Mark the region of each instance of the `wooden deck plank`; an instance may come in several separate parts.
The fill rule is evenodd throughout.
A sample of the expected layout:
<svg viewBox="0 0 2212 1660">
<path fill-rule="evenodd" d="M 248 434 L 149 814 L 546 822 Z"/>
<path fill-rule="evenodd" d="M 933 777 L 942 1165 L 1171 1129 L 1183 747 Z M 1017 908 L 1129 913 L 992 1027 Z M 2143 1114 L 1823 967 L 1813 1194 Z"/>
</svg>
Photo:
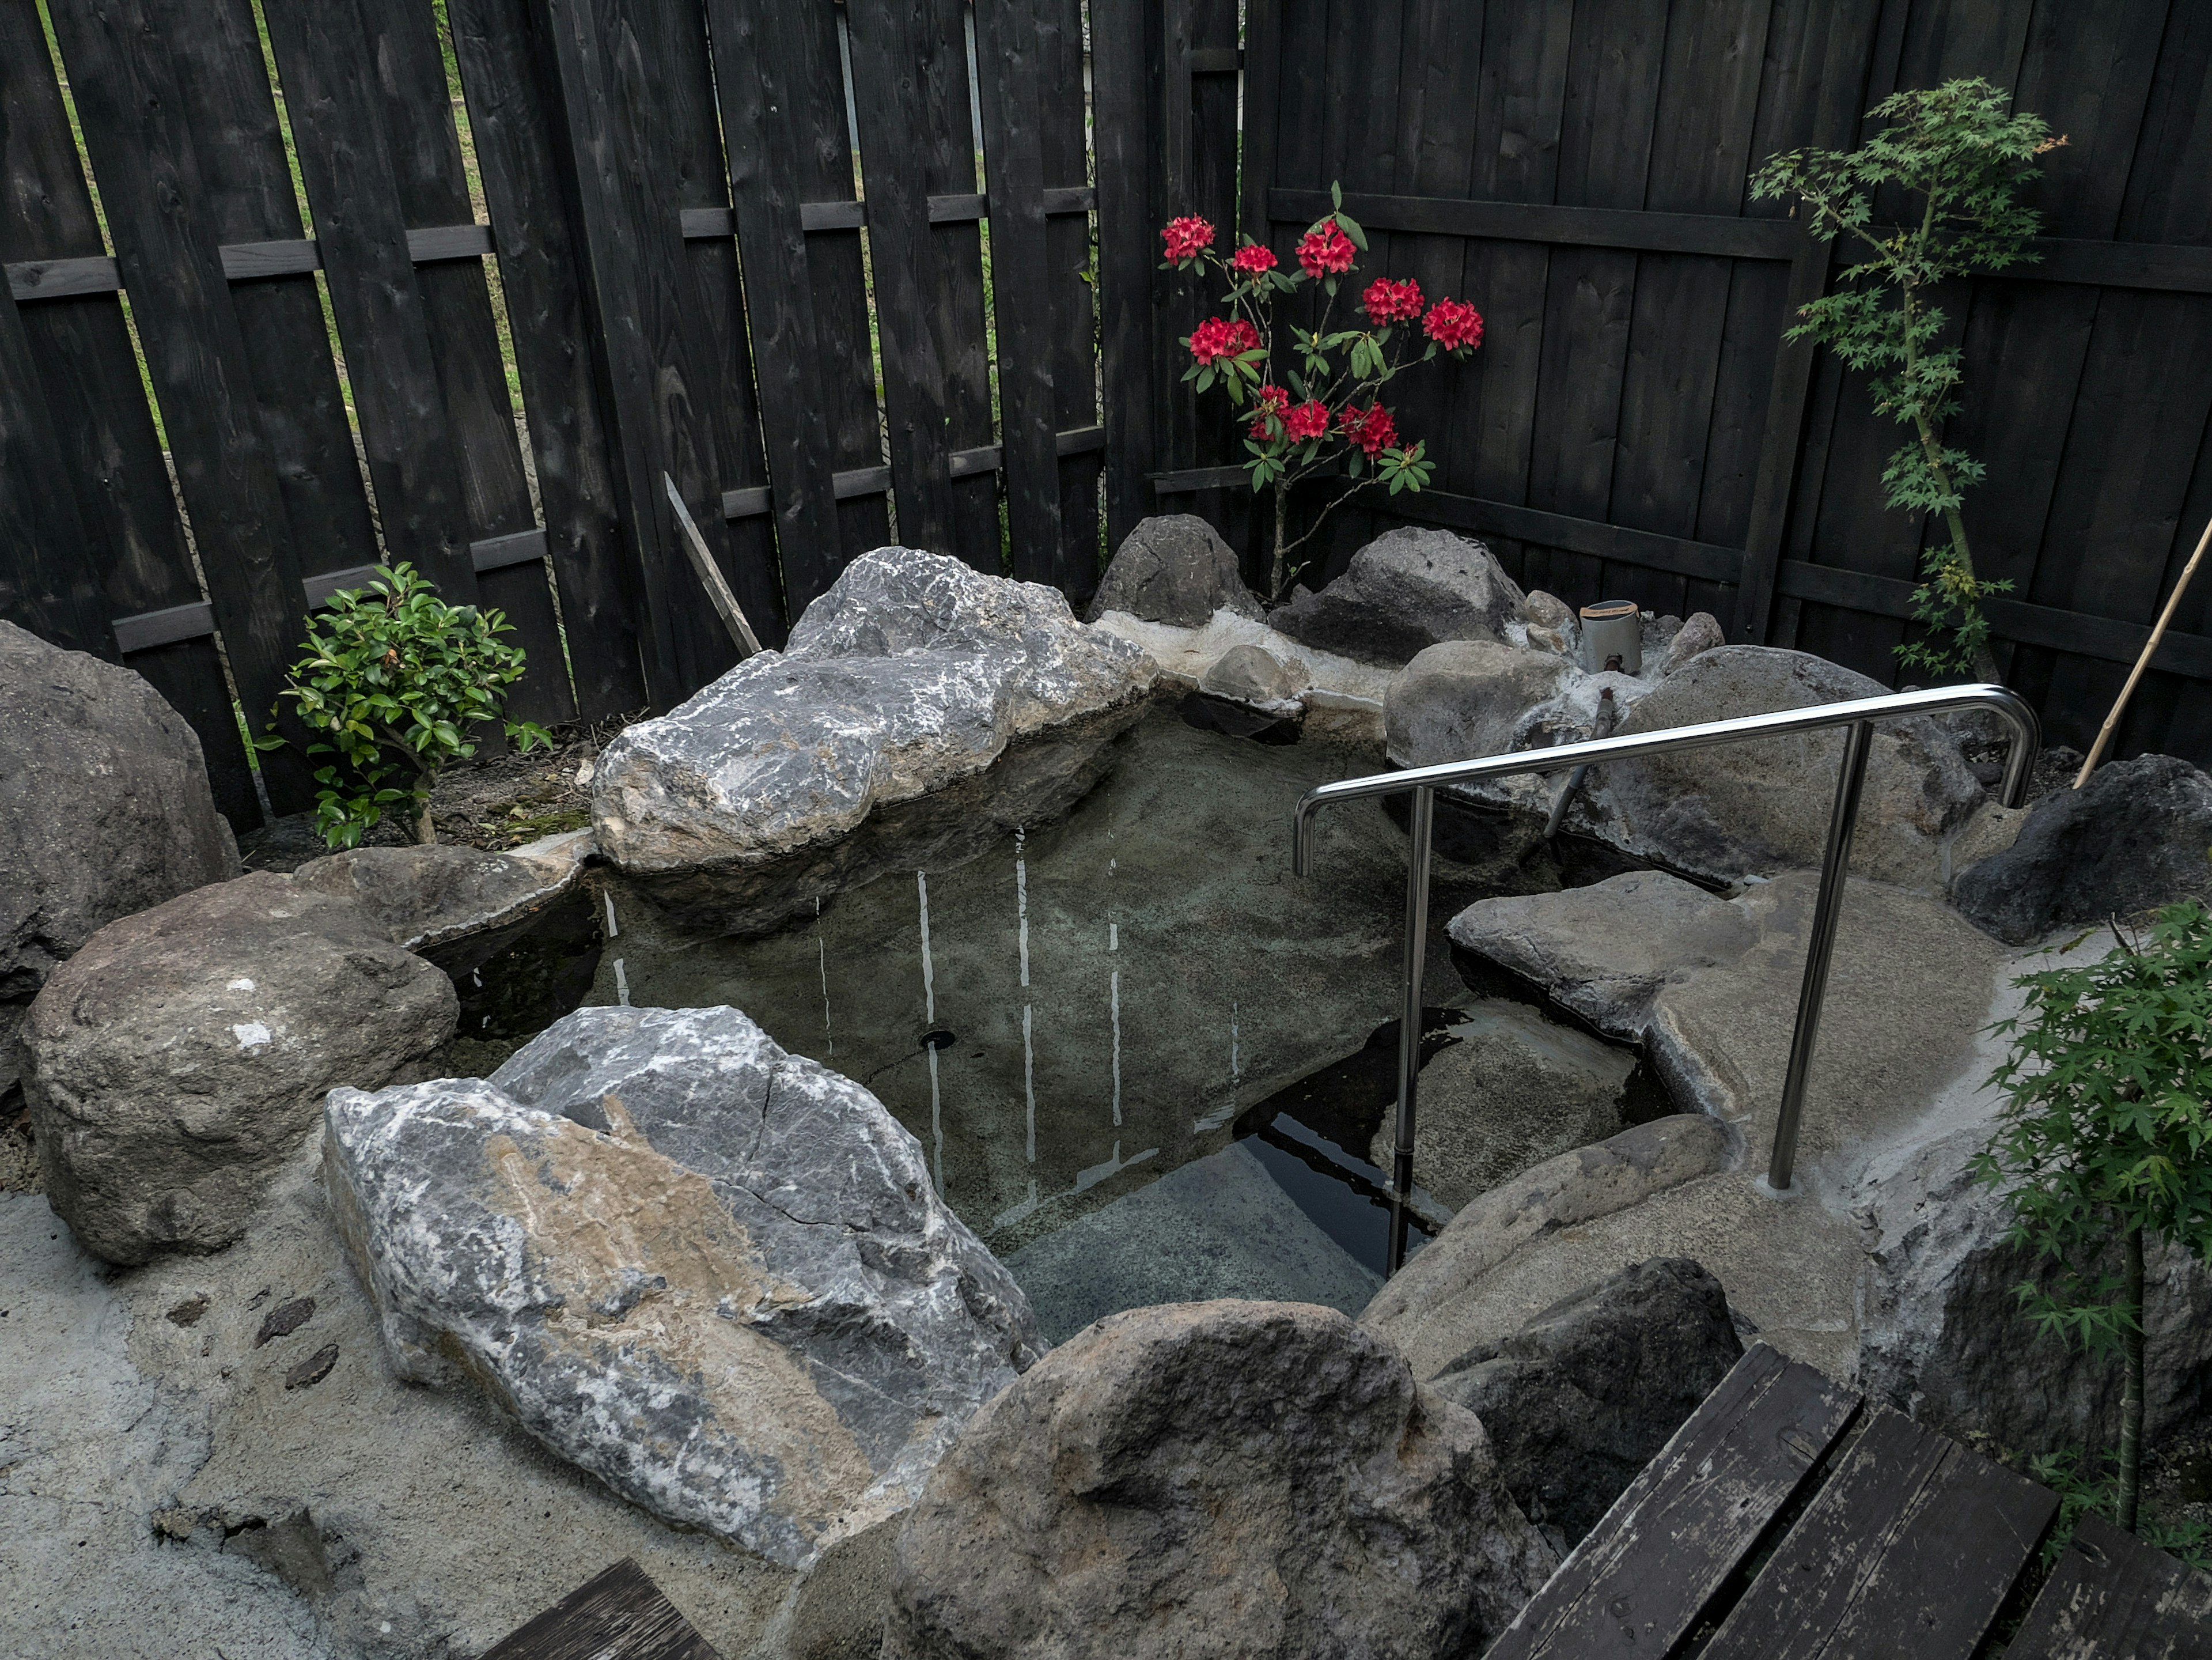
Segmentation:
<svg viewBox="0 0 2212 1660">
<path fill-rule="evenodd" d="M 1826 1655 L 1908 1653 L 1921 1660 L 1972 1656 L 2057 1510 L 2056 1496 L 1898 1414 L 1879 1410 L 1705 1651 L 1702 1660 L 1794 1660 Z"/>
<path fill-rule="evenodd" d="M 506 1638 L 485 1654 L 483 1660 L 721 1660 L 718 1653 L 678 1612 L 633 1559 L 624 1559 Z"/>
<path fill-rule="evenodd" d="M 2212 1577 L 2196 1572 L 2094 1514 L 2084 1517 L 2017 1636 L 2005 1652 L 2005 1660 L 2190 1660 L 2212 1653 Z"/>
<path fill-rule="evenodd" d="M 1759 1343 L 1749 1352 L 1644 1470 L 1491 1649 L 1488 1660 L 1534 1660 L 1534 1657 L 1574 1657 L 1578 1660 L 1663 1655 L 1682 1637 L 1844 1429 L 1857 1407 L 1859 1395 Z"/>
</svg>

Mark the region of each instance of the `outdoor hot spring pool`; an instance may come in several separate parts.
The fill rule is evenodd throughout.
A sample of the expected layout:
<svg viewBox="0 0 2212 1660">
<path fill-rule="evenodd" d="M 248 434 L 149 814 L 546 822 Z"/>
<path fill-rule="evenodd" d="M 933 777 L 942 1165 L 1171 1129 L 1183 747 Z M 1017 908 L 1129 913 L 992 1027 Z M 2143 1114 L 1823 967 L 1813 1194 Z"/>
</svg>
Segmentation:
<svg viewBox="0 0 2212 1660">
<path fill-rule="evenodd" d="M 1383 1171 L 1370 1162 L 1370 1142 L 1394 1102 L 1406 836 L 1383 805 L 1359 801 L 1323 815 L 1312 878 L 1290 872 L 1291 810 L 1313 784 L 1382 769 L 1376 748 L 1275 729 L 1249 738 L 1197 725 L 1170 702 L 1119 738 L 1104 778 L 1063 818 L 1010 834 L 972 856 L 816 897 L 799 921 L 763 937 L 736 938 L 685 927 L 633 884 L 605 873 L 571 915 L 568 974 L 587 1003 L 741 1008 L 783 1045 L 860 1081 L 918 1138 L 941 1196 L 1012 1271 L 1054 1341 L 1121 1308 L 1221 1297 L 1298 1300 L 1358 1311 L 1382 1284 L 1390 1217 Z M 1558 883 L 1439 858 L 1434 886 L 1429 1049 L 1479 1003 L 1454 970 L 1440 921 L 1486 893 Z M 517 1023 L 465 974 L 463 1033 L 520 1036 L 552 1016 Z M 1445 1213 L 1419 1190 L 1408 1250 L 1418 1249 Z"/>
</svg>

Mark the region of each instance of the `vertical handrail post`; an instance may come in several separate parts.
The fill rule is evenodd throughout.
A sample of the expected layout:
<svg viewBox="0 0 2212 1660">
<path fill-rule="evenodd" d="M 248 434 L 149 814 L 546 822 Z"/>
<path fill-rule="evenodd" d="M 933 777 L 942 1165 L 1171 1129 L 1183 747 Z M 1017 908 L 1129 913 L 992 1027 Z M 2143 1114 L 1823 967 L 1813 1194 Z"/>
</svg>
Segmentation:
<svg viewBox="0 0 2212 1660">
<path fill-rule="evenodd" d="M 1392 1177 L 1392 1219 L 1388 1266 L 1393 1274 L 1403 1265 L 1407 1237 L 1407 1207 L 1412 1189 L 1417 1093 L 1424 1011 L 1424 987 L 1434 803 L 1433 791 L 1418 787 L 1412 792 L 1405 936 L 1405 953 Z"/>
<path fill-rule="evenodd" d="M 1790 1189 L 1805 1094 L 1842 903 L 1846 887 L 1849 859 L 1873 734 L 1872 722 L 1860 720 L 1849 728 L 1832 815 L 1768 1174 L 1768 1186 L 1778 1193 Z"/>
</svg>

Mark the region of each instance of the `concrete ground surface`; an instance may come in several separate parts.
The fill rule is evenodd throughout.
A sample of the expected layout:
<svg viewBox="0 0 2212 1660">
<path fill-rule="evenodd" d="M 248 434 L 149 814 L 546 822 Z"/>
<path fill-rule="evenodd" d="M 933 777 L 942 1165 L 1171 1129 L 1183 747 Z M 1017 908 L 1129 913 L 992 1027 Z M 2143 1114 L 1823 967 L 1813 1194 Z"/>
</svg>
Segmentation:
<svg viewBox="0 0 2212 1660">
<path fill-rule="evenodd" d="M 228 1251 L 113 1274 L 83 1253 L 39 1195 L 0 1195 L 0 1656 L 27 1660 L 320 1660 L 322 1657 L 472 1657 L 616 1560 L 633 1556 L 728 1660 L 766 1652 L 793 1576 L 712 1538 L 671 1529 L 553 1458 L 477 1397 L 398 1383 L 381 1360 L 372 1310 L 337 1243 L 307 1149 L 251 1236 Z M 314 1314 L 289 1335 L 253 1342 L 271 1310 L 304 1297 L 314 1299 Z M 319 1381 L 288 1385 L 334 1344 L 337 1357 Z"/>
</svg>

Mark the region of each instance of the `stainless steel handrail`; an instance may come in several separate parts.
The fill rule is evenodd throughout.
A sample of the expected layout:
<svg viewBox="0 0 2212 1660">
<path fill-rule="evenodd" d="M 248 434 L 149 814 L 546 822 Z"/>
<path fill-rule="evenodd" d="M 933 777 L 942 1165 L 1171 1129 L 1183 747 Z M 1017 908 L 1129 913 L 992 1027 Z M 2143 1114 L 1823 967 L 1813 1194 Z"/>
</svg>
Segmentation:
<svg viewBox="0 0 2212 1660">
<path fill-rule="evenodd" d="M 2039 723 L 2033 709 L 2014 692 L 1997 684 L 1975 684 L 1917 690 L 1449 763 L 1332 782 L 1310 789 L 1300 800 L 1294 816 L 1293 870 L 1301 878 L 1310 873 L 1314 812 L 1331 803 L 1409 791 L 1413 793 L 1397 1105 L 1391 1187 L 1394 1213 L 1388 1264 L 1394 1274 L 1404 1260 L 1406 1197 L 1411 1193 L 1435 788 L 1440 786 L 1528 773 L 1552 773 L 1586 764 L 1850 725 L 1833 806 L 1767 1182 L 1776 1191 L 1790 1189 L 1804 1095 L 1844 886 L 1844 879 L 1875 720 L 1969 708 L 1990 708 L 2009 724 L 2014 739 L 2002 788 L 2005 806 L 2021 805 L 2040 743 Z"/>
</svg>

